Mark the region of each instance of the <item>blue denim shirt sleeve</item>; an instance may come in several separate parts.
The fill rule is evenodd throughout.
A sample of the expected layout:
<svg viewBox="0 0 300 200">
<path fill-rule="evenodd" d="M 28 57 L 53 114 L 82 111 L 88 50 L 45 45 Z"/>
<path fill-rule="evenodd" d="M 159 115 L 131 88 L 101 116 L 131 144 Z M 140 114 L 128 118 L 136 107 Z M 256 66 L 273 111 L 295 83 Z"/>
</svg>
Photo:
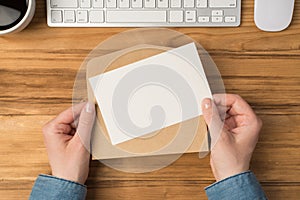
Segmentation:
<svg viewBox="0 0 300 200">
<path fill-rule="evenodd" d="M 29 199 L 32 200 L 68 200 L 72 199 L 73 200 L 84 200 L 86 197 L 87 189 L 85 185 L 71 181 L 47 175 L 39 175 L 34 185 Z"/>
<path fill-rule="evenodd" d="M 247 172 L 242 173 L 232 176 L 220 181 L 213 184 L 205 188 L 206 194 L 209 200 L 266 200 L 267 198 L 264 193 L 264 192 L 261 187 L 255 176 L 251 171 L 247 171 Z"/>
</svg>

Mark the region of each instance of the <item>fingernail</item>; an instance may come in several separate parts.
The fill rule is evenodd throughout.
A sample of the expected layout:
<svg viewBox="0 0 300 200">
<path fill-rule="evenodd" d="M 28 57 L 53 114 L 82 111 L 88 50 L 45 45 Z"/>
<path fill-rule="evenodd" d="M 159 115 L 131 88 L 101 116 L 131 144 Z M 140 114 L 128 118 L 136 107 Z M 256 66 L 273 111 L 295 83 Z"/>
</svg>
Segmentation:
<svg viewBox="0 0 300 200">
<path fill-rule="evenodd" d="M 210 103 L 205 103 L 204 107 L 205 105 L 205 109 L 208 109 L 210 107 Z"/>
<path fill-rule="evenodd" d="M 88 113 L 92 113 L 93 112 L 95 108 L 94 109 L 94 104 L 93 104 L 90 102 L 89 101 L 86 105 L 86 112 Z"/>
</svg>

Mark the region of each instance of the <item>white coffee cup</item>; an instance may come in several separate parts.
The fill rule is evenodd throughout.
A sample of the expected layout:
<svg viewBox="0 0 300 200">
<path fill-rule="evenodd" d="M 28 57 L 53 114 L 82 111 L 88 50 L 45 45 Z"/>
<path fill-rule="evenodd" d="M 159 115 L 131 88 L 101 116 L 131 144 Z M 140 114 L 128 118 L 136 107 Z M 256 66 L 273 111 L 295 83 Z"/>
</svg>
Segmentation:
<svg viewBox="0 0 300 200">
<path fill-rule="evenodd" d="M 23 12 L 19 11 L 18 9 L 10 7 L 6 5 L 1 5 L 1 1 L 0 4 L 0 35 L 19 32 L 20 31 L 24 29 L 31 21 L 34 15 L 36 6 L 36 1 L 34 0 L 18 0 L 21 1 L 25 1 L 22 3 L 26 3 L 27 7 L 28 8 L 23 8 Z M 12 22 L 13 25 L 5 25 L 5 23 L 9 23 L 7 22 Z M 8 3 L 11 0 L 7 0 Z"/>
</svg>

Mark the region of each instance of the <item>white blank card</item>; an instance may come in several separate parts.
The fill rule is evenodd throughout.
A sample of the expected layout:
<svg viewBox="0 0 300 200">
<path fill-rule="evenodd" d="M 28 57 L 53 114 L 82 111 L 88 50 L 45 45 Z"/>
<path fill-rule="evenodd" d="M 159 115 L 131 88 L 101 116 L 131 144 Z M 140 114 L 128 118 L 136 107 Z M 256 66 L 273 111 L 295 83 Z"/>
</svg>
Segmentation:
<svg viewBox="0 0 300 200">
<path fill-rule="evenodd" d="M 114 145 L 139 137 L 141 137 L 164 128 L 198 116 L 202 114 L 201 107 L 202 99 L 212 97 L 208 82 L 205 75 L 196 47 L 194 43 L 185 45 L 122 67 L 90 78 L 89 79 L 95 97 L 100 109 L 112 144 Z"/>
</svg>

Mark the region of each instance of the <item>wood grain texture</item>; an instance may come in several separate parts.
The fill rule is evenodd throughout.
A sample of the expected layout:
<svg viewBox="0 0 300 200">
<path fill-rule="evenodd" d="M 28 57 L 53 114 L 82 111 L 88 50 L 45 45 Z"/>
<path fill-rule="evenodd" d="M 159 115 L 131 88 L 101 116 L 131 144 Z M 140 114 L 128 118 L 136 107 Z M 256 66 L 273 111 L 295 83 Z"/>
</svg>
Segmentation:
<svg viewBox="0 0 300 200">
<path fill-rule="evenodd" d="M 41 126 L 71 104 L 74 79 L 81 64 L 90 51 L 101 42 L 113 35 L 129 29 L 125 28 L 47 28 L 45 14 L 45 0 L 38 0 L 36 14 L 33 21 L 28 28 L 18 34 L 0 37 L 0 195 L 0 199 L 26 199 L 30 193 L 33 182 L 39 173 L 50 173 L 47 157 L 41 133 Z M 251 168 L 255 173 L 270 199 L 297 199 L 300 195 L 300 60 L 300 1 L 296 1 L 293 22 L 287 30 L 277 33 L 268 33 L 257 30 L 253 21 L 253 0 L 242 1 L 242 25 L 237 28 L 173 28 L 188 35 L 200 43 L 210 53 L 218 67 L 223 78 L 227 92 L 239 94 L 247 100 L 263 120 L 264 126 L 251 163 Z M 170 166 L 155 172 L 143 174 L 131 174 L 119 172 L 109 168 L 96 161 L 91 162 L 90 176 L 87 182 L 89 191 L 87 199 L 206 199 L 203 188 L 214 182 L 207 158 L 199 160 L 196 154 L 186 154 Z"/>
</svg>

